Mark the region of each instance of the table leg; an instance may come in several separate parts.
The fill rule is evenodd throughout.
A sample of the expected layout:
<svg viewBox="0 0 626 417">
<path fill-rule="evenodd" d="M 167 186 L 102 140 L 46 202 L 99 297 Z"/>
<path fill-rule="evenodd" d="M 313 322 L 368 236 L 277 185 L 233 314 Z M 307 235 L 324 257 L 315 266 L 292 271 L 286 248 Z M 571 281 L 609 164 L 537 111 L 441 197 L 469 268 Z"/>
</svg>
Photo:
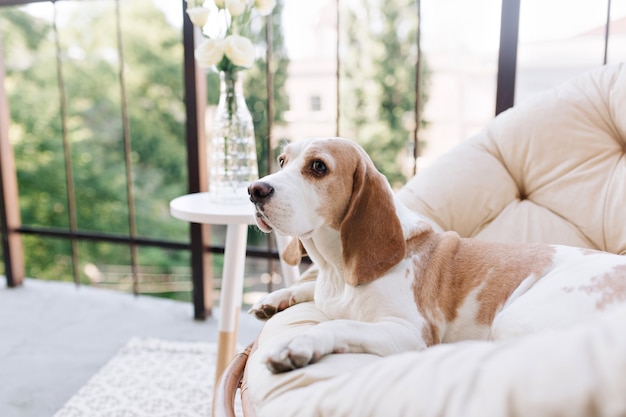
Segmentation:
<svg viewBox="0 0 626 417">
<path fill-rule="evenodd" d="M 234 357 L 237 338 L 239 314 L 241 309 L 245 259 L 248 226 L 244 224 L 232 224 L 227 226 L 223 270 L 220 299 L 220 314 L 218 324 L 218 344 L 215 380 L 216 384 L 229 362 Z"/>
</svg>

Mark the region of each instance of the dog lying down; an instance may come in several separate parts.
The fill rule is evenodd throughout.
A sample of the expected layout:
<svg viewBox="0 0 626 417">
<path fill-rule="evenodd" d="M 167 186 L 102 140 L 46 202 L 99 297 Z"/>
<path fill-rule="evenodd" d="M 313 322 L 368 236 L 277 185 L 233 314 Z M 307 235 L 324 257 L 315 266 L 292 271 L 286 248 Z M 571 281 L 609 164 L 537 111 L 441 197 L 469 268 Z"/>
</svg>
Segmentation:
<svg viewBox="0 0 626 417">
<path fill-rule="evenodd" d="M 316 281 L 299 284 L 270 293 L 252 307 L 251 312 L 263 320 L 294 304 L 314 300 L 317 307 L 331 319 L 297 335 L 268 356 L 267 365 L 272 372 L 282 372 L 305 366 L 330 353 L 363 352 L 384 356 L 405 351 L 422 349 L 435 344 L 472 339 L 501 340 L 576 323 L 626 302 L 626 257 L 593 250 L 554 245 L 497 243 L 461 238 L 454 232 L 436 233 L 427 221 L 404 206 L 395 196 L 385 177 L 377 170 L 364 150 L 352 141 L 341 138 L 315 138 L 289 145 L 278 159 L 281 170 L 249 185 L 250 199 L 256 208 L 256 222 L 261 230 L 297 237 L 283 254 L 286 261 L 297 265 L 304 249 L 319 270 Z"/>
</svg>

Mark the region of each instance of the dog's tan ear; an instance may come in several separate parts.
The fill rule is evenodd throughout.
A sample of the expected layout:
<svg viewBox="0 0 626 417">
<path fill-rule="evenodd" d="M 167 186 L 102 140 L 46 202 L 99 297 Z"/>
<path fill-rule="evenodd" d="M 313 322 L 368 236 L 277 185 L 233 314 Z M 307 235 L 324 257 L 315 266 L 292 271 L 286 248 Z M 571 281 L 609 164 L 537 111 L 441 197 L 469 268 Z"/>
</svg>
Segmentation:
<svg viewBox="0 0 626 417">
<path fill-rule="evenodd" d="M 298 238 L 294 237 L 290 241 L 281 254 L 281 258 L 289 265 L 296 266 L 300 264 L 302 257 L 306 255 L 306 252 L 301 242 Z"/>
<path fill-rule="evenodd" d="M 340 228 L 346 279 L 347 284 L 354 286 L 370 282 L 381 276 L 404 258 L 406 251 L 406 245 L 401 224 L 396 212 L 392 192 L 385 177 L 377 170 L 367 156 L 361 159 L 354 174 L 353 192 L 345 215 Z"/>
</svg>

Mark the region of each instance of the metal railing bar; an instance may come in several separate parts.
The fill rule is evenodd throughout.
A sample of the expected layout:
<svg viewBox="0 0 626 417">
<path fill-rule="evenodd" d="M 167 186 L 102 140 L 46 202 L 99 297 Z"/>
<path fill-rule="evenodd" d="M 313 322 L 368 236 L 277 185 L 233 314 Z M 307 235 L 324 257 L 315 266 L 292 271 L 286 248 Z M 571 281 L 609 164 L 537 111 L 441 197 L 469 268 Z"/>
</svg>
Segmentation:
<svg viewBox="0 0 626 417">
<path fill-rule="evenodd" d="M 274 92 L 273 65 L 272 67 L 273 51 L 273 24 L 272 13 L 266 17 L 265 25 L 266 27 L 266 70 L 266 82 L 267 104 L 267 121 L 268 125 L 267 132 L 268 156 L 267 155 L 268 173 L 272 173 L 273 169 L 274 159 L 272 149 L 273 115 L 274 117 L 274 102 L 273 98 Z"/>
<path fill-rule="evenodd" d="M 274 113 L 274 99 L 273 101 L 274 87 L 273 68 L 272 64 L 273 54 L 273 22 L 272 13 L 265 18 L 266 52 L 266 87 L 267 101 L 266 105 L 267 123 L 267 158 L 268 174 L 272 173 L 274 160 L 272 145 L 273 119 Z M 274 250 L 274 241 L 272 235 L 267 235 L 267 251 L 270 255 Z M 271 256 L 268 260 L 268 271 L 273 275 L 276 269 Z M 273 283 L 271 279 L 268 284 L 268 292 L 273 291 Z"/>
<path fill-rule="evenodd" d="M 186 117 L 186 128 L 185 137 L 187 157 L 188 192 L 193 193 L 208 190 L 208 179 L 206 161 L 206 144 L 203 136 L 205 129 L 204 117 L 206 105 L 206 76 L 198 67 L 194 57 L 195 43 L 195 30 L 185 11 L 186 7 L 185 0 L 180 0 L 183 18 L 183 53 L 184 85 Z M 212 290 L 211 263 L 203 250 L 210 238 L 210 226 L 192 223 L 189 230 L 191 246 L 191 257 L 193 288 L 192 296 L 194 307 L 194 318 L 201 321 L 211 314 L 212 296 L 208 293 Z"/>
<path fill-rule="evenodd" d="M 81 240 L 99 240 L 112 243 L 133 243 L 140 246 L 150 246 L 175 249 L 189 249 L 189 244 L 184 242 L 164 240 L 152 238 L 138 237 L 131 238 L 126 235 L 120 235 L 103 232 L 91 231 L 83 231 L 77 230 L 73 231 L 65 229 L 43 227 L 23 225 L 16 229 L 16 231 L 26 235 L 40 235 L 50 237 L 57 237 L 70 239 L 75 238 Z"/>
<path fill-rule="evenodd" d="M 413 132 L 413 172 L 414 176 L 418 171 L 418 159 L 420 155 L 419 142 L 419 131 L 421 119 L 421 106 L 422 84 L 422 62 L 421 39 L 421 0 L 416 0 L 417 23 L 416 38 L 416 55 L 415 78 L 414 120 L 415 124 Z"/>
<path fill-rule="evenodd" d="M 67 99 L 65 91 L 65 84 L 63 71 L 62 52 L 60 41 L 60 36 L 57 24 L 57 9 L 56 0 L 52 0 L 53 8 L 52 28 L 54 36 L 57 70 L 57 83 L 59 94 L 61 121 L 61 128 L 65 167 L 65 175 L 69 226 L 71 231 L 77 230 L 77 215 L 73 171 L 71 153 L 71 145 L 69 139 L 67 123 Z M 75 285 L 80 285 L 80 273 L 78 269 L 78 250 L 77 241 L 71 240 L 72 263 L 73 277 Z"/>
<path fill-rule="evenodd" d="M 276 260 L 280 259 L 279 253 L 275 251 L 269 252 L 266 250 L 247 248 L 246 251 L 246 256 L 257 258 L 273 259 Z M 212 252 L 215 253 L 223 253 L 224 248 L 219 246 L 220 252 Z"/>
<path fill-rule="evenodd" d="M 191 243 L 158 239 L 154 238 L 140 237 L 131 238 L 126 235 L 119 235 L 102 232 L 88 231 L 73 231 L 63 229 L 47 228 L 23 225 L 14 231 L 26 235 L 39 235 L 47 237 L 53 237 L 91 241 L 98 241 L 111 243 L 132 244 L 139 246 L 163 248 L 163 249 L 186 250 L 190 249 Z M 265 248 L 256 249 L 249 246 L 246 250 L 246 256 L 256 258 L 275 259 L 279 259 L 279 253 L 276 251 L 268 252 Z M 204 251 L 214 254 L 224 254 L 224 246 L 218 245 L 204 246 Z"/>
<path fill-rule="evenodd" d="M 341 79 L 340 70 L 341 68 L 340 63 L 341 59 L 340 58 L 340 0 L 336 0 L 336 46 L 335 50 L 336 72 L 336 113 L 335 117 L 336 121 L 336 128 L 335 135 L 340 137 L 340 107 L 341 103 L 340 86 L 340 77 Z"/>
<path fill-rule="evenodd" d="M 499 55 L 498 64 L 497 82 L 495 115 L 498 114 L 514 105 L 517 61 L 520 9 L 520 0 L 503 0 L 502 4 Z"/>
<path fill-rule="evenodd" d="M 610 30 L 611 8 L 611 0 L 608 0 L 607 5 L 607 13 L 605 29 L 604 49 L 603 60 L 603 65 L 606 65 L 608 61 L 608 46 L 610 34 Z"/>
<path fill-rule="evenodd" d="M 119 75 L 121 102 L 121 111 L 123 130 L 124 156 L 126 176 L 126 185 L 128 209 L 128 219 L 130 239 L 131 270 L 133 281 L 133 294 L 139 294 L 138 257 L 136 244 L 133 244 L 133 239 L 137 237 L 133 177 L 131 154 L 132 150 L 131 143 L 130 126 L 129 122 L 125 72 L 125 62 L 123 50 L 123 41 L 122 39 L 120 1 L 115 0 L 116 18 L 116 26 L 117 44 L 119 67 Z"/>
</svg>

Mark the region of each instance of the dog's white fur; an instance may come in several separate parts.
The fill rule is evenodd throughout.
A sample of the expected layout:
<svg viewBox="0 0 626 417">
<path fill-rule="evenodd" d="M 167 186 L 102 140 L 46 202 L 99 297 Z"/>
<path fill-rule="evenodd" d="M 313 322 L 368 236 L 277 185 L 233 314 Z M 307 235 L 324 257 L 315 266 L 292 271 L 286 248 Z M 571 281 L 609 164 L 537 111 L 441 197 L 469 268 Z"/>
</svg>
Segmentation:
<svg viewBox="0 0 626 417">
<path fill-rule="evenodd" d="M 275 373 L 304 366 L 327 354 L 335 352 L 366 352 L 384 356 L 403 351 L 423 349 L 433 344 L 470 339 L 504 339 L 585 320 L 594 313 L 626 302 L 626 257 L 564 246 L 491 243 L 459 238 L 454 232 L 436 233 L 427 220 L 406 208 L 395 196 L 386 179 L 377 171 L 368 155 L 354 142 L 340 138 L 316 138 L 289 145 L 279 159 L 281 170 L 252 184 L 249 190 L 257 211 L 259 229 L 297 237 L 302 245 L 292 245 L 285 256 L 293 262 L 298 261 L 303 248 L 319 270 L 316 280 L 276 291 L 259 300 L 250 310 L 262 319 L 297 303 L 314 300 L 318 308 L 332 319 L 294 337 L 278 348 L 267 359 L 268 367 Z"/>
</svg>

